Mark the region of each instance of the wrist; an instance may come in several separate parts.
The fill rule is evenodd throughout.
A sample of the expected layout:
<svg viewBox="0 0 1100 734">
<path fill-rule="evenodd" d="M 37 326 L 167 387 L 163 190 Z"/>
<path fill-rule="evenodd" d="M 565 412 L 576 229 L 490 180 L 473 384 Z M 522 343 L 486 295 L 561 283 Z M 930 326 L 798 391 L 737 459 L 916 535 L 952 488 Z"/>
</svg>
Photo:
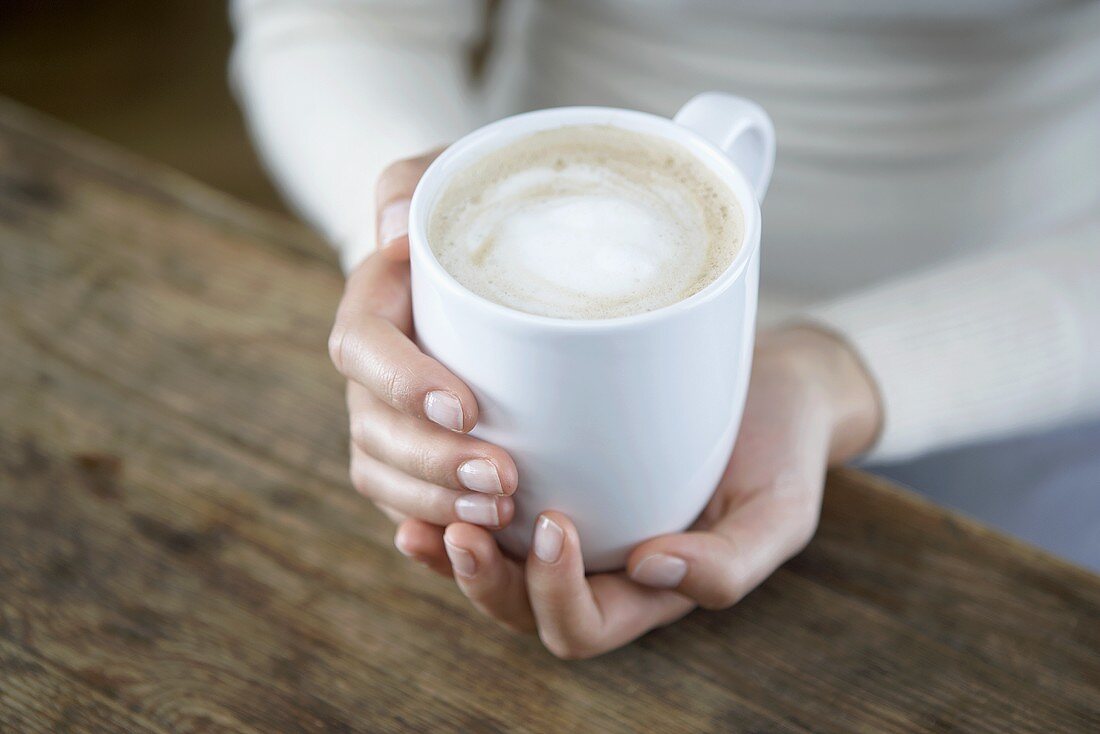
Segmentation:
<svg viewBox="0 0 1100 734">
<path fill-rule="evenodd" d="M 808 396 L 825 411 L 830 435 L 829 458 L 831 464 L 840 463 L 870 449 L 880 432 L 882 421 L 882 410 L 877 386 L 857 354 L 843 339 L 829 331 L 810 325 L 798 325 L 761 333 L 759 340 L 760 349 L 780 360 L 805 389 Z"/>
</svg>

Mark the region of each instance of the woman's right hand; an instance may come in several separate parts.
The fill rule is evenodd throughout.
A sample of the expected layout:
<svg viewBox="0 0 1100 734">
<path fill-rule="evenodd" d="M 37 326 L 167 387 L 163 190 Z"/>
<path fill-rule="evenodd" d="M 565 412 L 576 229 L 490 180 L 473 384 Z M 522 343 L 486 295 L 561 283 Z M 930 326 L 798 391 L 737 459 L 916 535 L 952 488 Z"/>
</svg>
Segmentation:
<svg viewBox="0 0 1100 734">
<path fill-rule="evenodd" d="M 365 259 L 348 277 L 329 342 L 329 352 L 335 367 L 348 379 L 347 396 L 351 441 L 350 473 L 353 486 L 397 523 L 410 517 L 438 527 L 438 531 L 413 534 L 404 548 L 398 536 L 398 549 L 449 576 L 452 572 L 442 552 L 442 527 L 459 520 L 492 529 L 508 525 L 514 514 L 513 494 L 519 480 L 514 462 L 503 449 L 467 435 L 478 420 L 478 408 L 471 389 L 441 364 L 422 353 L 413 341 L 408 238 L 409 201 L 418 180 L 437 153 L 393 164 L 382 174 L 377 187 L 378 250 Z"/>
</svg>

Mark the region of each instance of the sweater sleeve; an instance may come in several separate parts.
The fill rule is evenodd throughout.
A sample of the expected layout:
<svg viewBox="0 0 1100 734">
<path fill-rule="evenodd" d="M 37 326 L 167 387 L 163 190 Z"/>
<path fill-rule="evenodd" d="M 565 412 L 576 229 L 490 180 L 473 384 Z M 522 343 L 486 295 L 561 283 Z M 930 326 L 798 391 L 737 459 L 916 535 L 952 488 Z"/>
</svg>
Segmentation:
<svg viewBox="0 0 1100 734">
<path fill-rule="evenodd" d="M 344 269 L 348 271 L 375 247 L 373 186 L 379 174 L 391 162 L 452 141 L 472 128 L 472 90 L 468 72 L 471 50 L 483 33 L 484 11 L 482 0 L 234 0 L 231 15 L 237 35 L 230 65 L 231 82 L 264 163 L 289 203 L 339 248 Z"/>
<path fill-rule="evenodd" d="M 946 446 L 1004 437 L 1100 416 L 1100 218 L 1094 218 L 1025 246 L 965 260 L 859 292 L 811 310 L 808 318 L 839 334 L 857 351 L 878 385 L 884 408 L 884 427 L 868 461 L 900 460 Z"/>
</svg>

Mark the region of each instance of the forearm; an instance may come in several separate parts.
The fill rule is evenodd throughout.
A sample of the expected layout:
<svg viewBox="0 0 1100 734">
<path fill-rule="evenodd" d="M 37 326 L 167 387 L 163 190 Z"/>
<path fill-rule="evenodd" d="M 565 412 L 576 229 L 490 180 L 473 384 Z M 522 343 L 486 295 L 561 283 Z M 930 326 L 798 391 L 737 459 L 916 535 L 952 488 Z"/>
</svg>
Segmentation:
<svg viewBox="0 0 1100 734">
<path fill-rule="evenodd" d="M 883 427 L 870 459 L 899 459 L 951 445 L 1033 431 L 1100 414 L 1100 221 L 1087 221 L 1026 247 L 951 264 L 860 293 L 810 311 L 808 319 L 841 336 L 866 367 L 880 393 L 883 410 Z"/>
<path fill-rule="evenodd" d="M 432 0 L 415 4 L 376 1 L 351 4 L 319 1 L 270 3 L 238 0 L 233 7 L 237 38 L 231 65 L 232 82 L 263 160 L 290 203 L 340 249 L 345 269 L 350 269 L 374 248 L 374 183 L 387 164 L 457 138 L 472 127 L 471 90 L 467 72 L 468 50 L 481 33 L 483 16 L 479 0 Z"/>
</svg>

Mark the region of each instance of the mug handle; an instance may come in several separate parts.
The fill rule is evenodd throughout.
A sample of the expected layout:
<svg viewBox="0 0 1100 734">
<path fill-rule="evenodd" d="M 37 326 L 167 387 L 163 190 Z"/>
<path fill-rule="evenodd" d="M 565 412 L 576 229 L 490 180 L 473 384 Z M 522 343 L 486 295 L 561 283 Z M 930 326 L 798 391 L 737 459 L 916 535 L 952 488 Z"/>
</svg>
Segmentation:
<svg viewBox="0 0 1100 734">
<path fill-rule="evenodd" d="M 674 122 L 691 130 L 721 149 L 744 175 L 752 187 L 758 201 L 763 201 L 773 171 L 775 152 L 775 133 L 773 123 L 765 111 L 756 103 L 744 98 L 720 92 L 706 92 L 696 96 L 684 105 L 674 117 Z"/>
</svg>

